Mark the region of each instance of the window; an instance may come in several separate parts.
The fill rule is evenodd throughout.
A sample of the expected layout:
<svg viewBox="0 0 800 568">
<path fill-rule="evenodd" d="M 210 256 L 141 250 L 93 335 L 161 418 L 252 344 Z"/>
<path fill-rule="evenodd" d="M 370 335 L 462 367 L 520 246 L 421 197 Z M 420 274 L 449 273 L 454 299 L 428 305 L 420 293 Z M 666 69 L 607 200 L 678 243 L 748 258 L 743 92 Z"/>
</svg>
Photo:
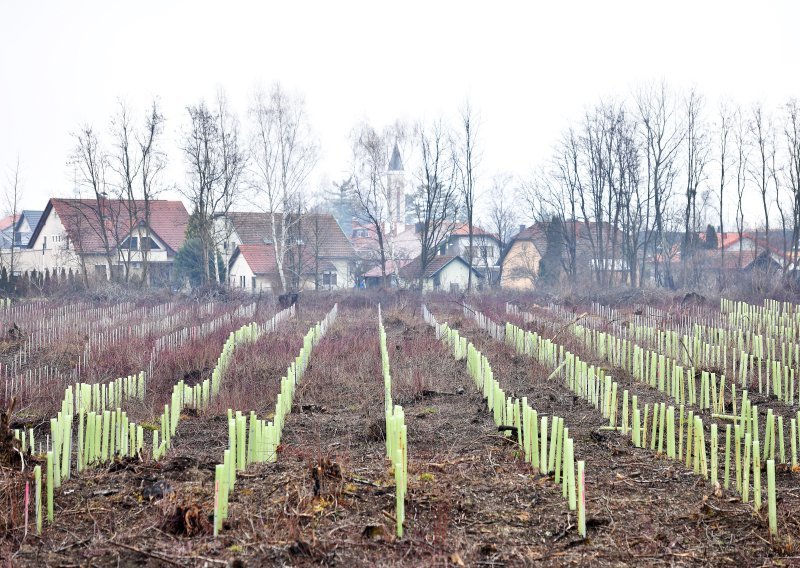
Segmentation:
<svg viewBox="0 0 800 568">
<path fill-rule="evenodd" d="M 469 256 L 472 258 L 473 264 L 477 262 L 475 261 L 486 259 L 493 259 L 495 252 L 493 246 L 473 246 L 473 253 L 469 254 L 470 249 L 466 246 L 466 250 Z"/>
<path fill-rule="evenodd" d="M 134 251 L 139 250 L 147 250 L 151 251 L 156 250 L 161 250 L 161 248 L 150 236 L 140 237 L 135 236 L 124 239 L 120 245 L 120 249 L 125 250 L 130 250 Z"/>
<path fill-rule="evenodd" d="M 120 245 L 120 249 L 127 250 L 138 250 L 138 237 L 131 237 L 124 239 Z"/>
<path fill-rule="evenodd" d="M 323 273 L 323 286 L 337 286 L 337 272 L 327 271 Z"/>
<path fill-rule="evenodd" d="M 160 250 L 161 248 L 155 241 L 152 237 L 146 236 L 140 238 L 139 246 L 140 244 L 140 250 L 145 250 L 145 249 L 150 251 L 155 250 Z"/>
<path fill-rule="evenodd" d="M 255 291 L 257 286 L 257 280 L 256 276 L 253 276 L 252 279 L 252 287 L 253 291 Z"/>
<path fill-rule="evenodd" d="M 241 288 L 245 288 L 246 286 L 246 278 L 244 275 L 240 275 L 239 278 L 240 282 L 240 286 Z"/>
<path fill-rule="evenodd" d="M 433 276 L 433 284 L 435 289 L 439 289 L 440 285 L 440 276 L 438 273 Z"/>
</svg>

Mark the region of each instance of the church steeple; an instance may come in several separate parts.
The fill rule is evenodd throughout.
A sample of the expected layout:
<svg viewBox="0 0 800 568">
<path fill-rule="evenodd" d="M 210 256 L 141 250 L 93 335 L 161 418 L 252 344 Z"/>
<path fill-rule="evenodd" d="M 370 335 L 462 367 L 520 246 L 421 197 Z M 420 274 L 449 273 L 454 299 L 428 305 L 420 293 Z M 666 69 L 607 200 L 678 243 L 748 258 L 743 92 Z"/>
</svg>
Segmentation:
<svg viewBox="0 0 800 568">
<path fill-rule="evenodd" d="M 395 234 L 402 232 L 405 228 L 405 191 L 406 179 L 402 160 L 397 142 L 396 142 L 393 149 L 387 172 L 388 192 L 388 210 L 391 228 Z"/>
<path fill-rule="evenodd" d="M 395 143 L 388 169 L 390 171 L 403 171 L 403 165 L 399 149 L 397 143 Z"/>
</svg>

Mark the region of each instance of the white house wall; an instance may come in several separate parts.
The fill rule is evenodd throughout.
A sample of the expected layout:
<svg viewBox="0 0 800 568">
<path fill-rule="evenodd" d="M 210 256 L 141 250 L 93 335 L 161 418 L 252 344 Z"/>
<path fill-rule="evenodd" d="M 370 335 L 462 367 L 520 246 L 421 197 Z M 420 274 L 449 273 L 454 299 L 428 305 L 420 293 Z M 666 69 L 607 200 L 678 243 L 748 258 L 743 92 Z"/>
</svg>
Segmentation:
<svg viewBox="0 0 800 568">
<path fill-rule="evenodd" d="M 464 290 L 467 288 L 469 276 L 469 269 L 466 264 L 458 261 L 452 261 L 439 272 L 439 285 L 438 290 L 445 292 L 449 292 L 452 284 L 458 285 L 458 290 Z M 427 292 L 435 290 L 433 278 L 427 278 L 424 282 L 424 288 Z M 475 281 L 477 277 L 473 275 Z"/>
<path fill-rule="evenodd" d="M 19 272 L 36 270 L 36 271 L 69 269 L 80 270 L 81 263 L 72 246 L 68 241 L 64 227 L 55 210 L 51 209 L 50 213 L 45 220 L 45 223 L 31 247 L 20 250 Z"/>
</svg>

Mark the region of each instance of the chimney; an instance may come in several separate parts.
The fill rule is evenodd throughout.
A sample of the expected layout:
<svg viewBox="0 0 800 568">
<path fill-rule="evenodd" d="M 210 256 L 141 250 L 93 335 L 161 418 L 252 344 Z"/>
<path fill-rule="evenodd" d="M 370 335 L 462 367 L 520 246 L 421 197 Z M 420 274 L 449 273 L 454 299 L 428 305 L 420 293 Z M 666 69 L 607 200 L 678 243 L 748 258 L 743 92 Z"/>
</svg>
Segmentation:
<svg viewBox="0 0 800 568">
<path fill-rule="evenodd" d="M 519 227 L 519 232 L 521 232 L 525 230 L 526 229 L 526 225 L 524 224 L 520 224 Z"/>
</svg>

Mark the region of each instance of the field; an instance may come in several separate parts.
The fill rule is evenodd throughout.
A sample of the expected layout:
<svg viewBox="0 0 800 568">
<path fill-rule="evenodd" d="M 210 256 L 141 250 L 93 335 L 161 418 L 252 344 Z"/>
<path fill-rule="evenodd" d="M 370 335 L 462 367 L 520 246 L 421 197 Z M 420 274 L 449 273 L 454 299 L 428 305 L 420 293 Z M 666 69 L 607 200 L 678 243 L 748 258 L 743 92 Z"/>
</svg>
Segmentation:
<svg viewBox="0 0 800 568">
<path fill-rule="evenodd" d="M 270 300 L 107 304 L 39 302 L 0 308 L 0 319 L 8 332 L 0 344 L 3 412 L 0 443 L 3 536 L 0 557 L 12 566 L 201 566 L 232 565 L 447 566 L 800 565 L 800 471 L 798 461 L 800 387 L 794 377 L 800 365 L 800 308 L 785 303 L 750 305 L 723 300 L 718 305 L 550 303 L 529 298 L 396 295 L 309 295 L 284 312 Z"/>
</svg>

